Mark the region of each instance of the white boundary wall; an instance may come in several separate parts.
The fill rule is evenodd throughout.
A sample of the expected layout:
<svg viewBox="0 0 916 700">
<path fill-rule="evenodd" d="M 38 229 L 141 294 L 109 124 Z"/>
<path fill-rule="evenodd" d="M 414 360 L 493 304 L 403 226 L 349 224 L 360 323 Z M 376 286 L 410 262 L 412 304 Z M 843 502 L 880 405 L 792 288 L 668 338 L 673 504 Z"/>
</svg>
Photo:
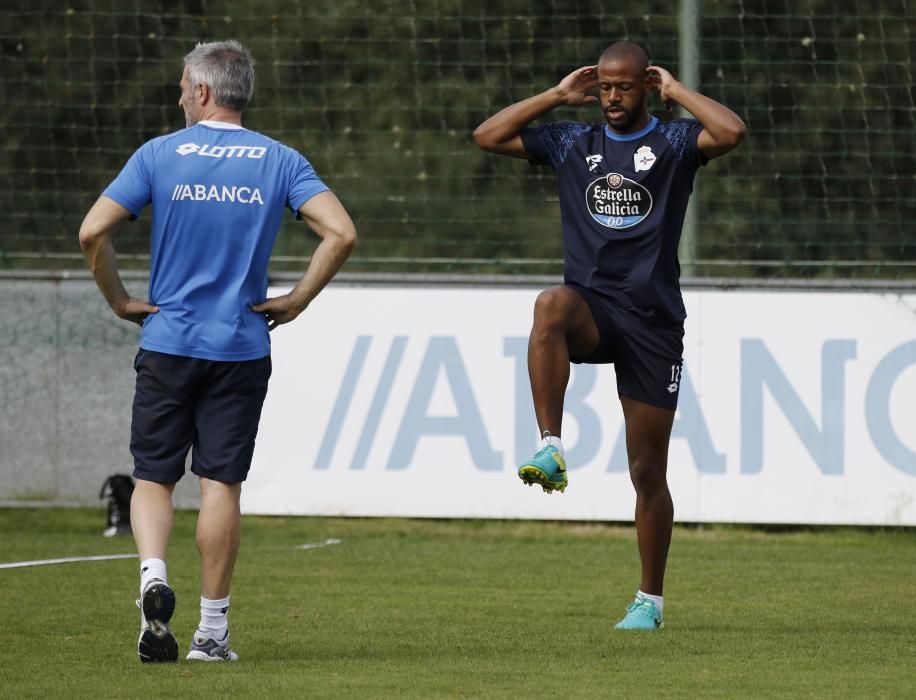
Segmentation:
<svg viewBox="0 0 916 700">
<path fill-rule="evenodd" d="M 536 290 L 444 288 L 331 287 L 295 322 L 272 333 L 274 374 L 262 418 L 253 467 L 243 493 L 244 512 L 280 514 L 631 520 L 635 498 L 627 475 L 621 416 L 612 366 L 573 366 L 563 434 L 571 482 L 565 494 L 545 495 L 536 487 L 524 488 L 515 475 L 516 465 L 533 451 L 537 438 L 524 358 Z M 684 376 L 670 450 L 669 480 L 679 521 L 916 525 L 916 294 L 692 291 L 684 294 L 688 312 Z"/>
</svg>

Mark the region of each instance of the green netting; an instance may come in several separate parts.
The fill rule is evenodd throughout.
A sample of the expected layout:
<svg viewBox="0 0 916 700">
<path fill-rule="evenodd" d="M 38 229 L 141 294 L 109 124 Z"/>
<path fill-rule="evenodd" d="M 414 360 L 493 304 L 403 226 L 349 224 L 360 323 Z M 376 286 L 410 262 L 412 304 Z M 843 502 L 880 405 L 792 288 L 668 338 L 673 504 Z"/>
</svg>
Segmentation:
<svg viewBox="0 0 916 700">
<path fill-rule="evenodd" d="M 82 265 L 75 235 L 84 212 L 137 146 L 147 139 L 184 126 L 177 89 L 183 55 L 198 41 L 237 37 L 251 48 L 258 62 L 258 85 L 245 123 L 303 151 L 354 214 L 362 238 L 350 271 L 553 273 L 560 271 L 559 216 L 552 174 L 478 151 L 470 139 L 473 128 L 497 109 L 549 87 L 571 69 L 594 60 L 608 42 L 622 37 L 645 44 L 653 60 L 678 72 L 679 15 L 676 2 L 601 3 L 567 0 L 534 3 L 499 0 L 278 1 L 5 0 L 0 9 L 2 101 L 0 268 L 76 268 Z M 739 150 L 702 171 L 697 191 L 695 273 L 714 276 L 916 278 L 916 110 L 913 100 L 915 8 L 905 0 L 703 1 L 697 23 L 701 90 L 737 111 L 747 121 L 751 135 Z M 300 270 L 315 241 L 290 219 L 276 248 L 275 270 Z M 119 230 L 115 241 L 124 266 L 145 267 L 147 219 Z M 557 110 L 550 118 L 601 119 L 595 108 Z"/>
</svg>

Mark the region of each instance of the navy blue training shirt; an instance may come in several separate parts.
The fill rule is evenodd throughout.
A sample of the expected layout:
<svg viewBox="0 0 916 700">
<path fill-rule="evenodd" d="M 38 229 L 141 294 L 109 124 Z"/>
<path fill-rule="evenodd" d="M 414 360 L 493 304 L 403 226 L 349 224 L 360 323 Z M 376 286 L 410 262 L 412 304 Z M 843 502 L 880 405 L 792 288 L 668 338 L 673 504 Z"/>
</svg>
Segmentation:
<svg viewBox="0 0 916 700">
<path fill-rule="evenodd" d="M 676 252 L 696 170 L 707 162 L 698 149 L 697 138 L 704 126 L 695 119 L 677 119 L 665 124 L 652 117 L 649 124 L 639 132 L 621 136 L 605 125 L 561 122 L 522 129 L 521 139 L 532 164 L 549 166 L 557 172 L 565 259 L 565 282 L 591 289 L 611 297 L 647 318 L 664 322 L 683 321 L 686 315 L 679 285 L 680 270 Z"/>
<path fill-rule="evenodd" d="M 305 158 L 293 149 L 258 133 L 231 124 L 205 121 L 183 130 L 151 140 L 138 149 L 103 195 L 119 203 L 136 217 L 147 204 L 152 204 L 151 248 L 149 301 L 160 309 L 145 319 L 140 340 L 140 348 L 181 356 L 220 361 L 254 360 L 271 354 L 268 327 L 265 315 L 252 312 L 249 307 L 266 300 L 268 262 L 286 206 L 295 212 L 313 196 L 328 189 Z"/>
</svg>

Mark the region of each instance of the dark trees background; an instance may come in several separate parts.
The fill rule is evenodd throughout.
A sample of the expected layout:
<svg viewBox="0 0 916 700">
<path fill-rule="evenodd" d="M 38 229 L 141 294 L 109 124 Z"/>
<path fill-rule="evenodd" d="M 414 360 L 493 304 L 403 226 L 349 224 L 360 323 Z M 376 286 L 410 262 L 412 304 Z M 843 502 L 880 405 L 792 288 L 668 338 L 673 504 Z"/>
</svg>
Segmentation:
<svg viewBox="0 0 916 700">
<path fill-rule="evenodd" d="M 177 87 L 183 56 L 196 42 L 236 37 L 250 47 L 258 63 L 258 85 L 245 123 L 302 151 L 354 214 L 362 239 L 348 270 L 552 273 L 560 271 L 559 216 L 551 172 L 477 151 L 470 137 L 475 126 L 497 109 L 549 87 L 572 69 L 595 60 L 607 43 L 622 37 L 645 44 L 653 60 L 678 72 L 677 2 L 600 3 L 572 0 L 531 3 L 506 0 L 256 1 L 252 0 L 75 0 L 62 2 L 5 0 L 0 11 L 2 160 L 0 268 L 81 268 L 76 234 L 83 214 L 137 146 L 147 139 L 183 127 Z M 703 1 L 700 20 L 701 90 L 735 110 L 749 123 L 750 137 L 739 150 L 701 170 L 698 188 L 698 273 L 707 275 L 916 278 L 916 110 L 913 100 L 915 11 L 903 0 Z M 299 270 L 315 242 L 290 216 L 276 249 L 275 270 Z M 144 268 L 148 242 L 145 219 L 119 230 L 115 241 L 124 266 Z M 601 119 L 595 108 L 557 111 L 548 118 Z"/>
</svg>

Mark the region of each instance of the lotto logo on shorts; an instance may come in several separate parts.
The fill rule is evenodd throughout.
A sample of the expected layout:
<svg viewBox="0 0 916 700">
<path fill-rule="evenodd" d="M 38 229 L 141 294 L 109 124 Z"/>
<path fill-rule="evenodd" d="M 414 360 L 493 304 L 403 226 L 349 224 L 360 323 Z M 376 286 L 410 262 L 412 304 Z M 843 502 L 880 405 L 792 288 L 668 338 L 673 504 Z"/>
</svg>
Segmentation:
<svg viewBox="0 0 916 700">
<path fill-rule="evenodd" d="M 679 384 L 681 377 L 682 365 L 672 365 L 671 372 L 670 383 L 667 388 L 668 392 L 672 394 L 677 392 L 679 388 Z"/>
<path fill-rule="evenodd" d="M 625 229 L 636 225 L 645 219 L 651 211 L 653 203 L 651 194 L 644 186 L 617 173 L 611 173 L 591 182 L 586 190 L 586 204 L 593 219 L 603 226 L 615 229 Z"/>
</svg>

